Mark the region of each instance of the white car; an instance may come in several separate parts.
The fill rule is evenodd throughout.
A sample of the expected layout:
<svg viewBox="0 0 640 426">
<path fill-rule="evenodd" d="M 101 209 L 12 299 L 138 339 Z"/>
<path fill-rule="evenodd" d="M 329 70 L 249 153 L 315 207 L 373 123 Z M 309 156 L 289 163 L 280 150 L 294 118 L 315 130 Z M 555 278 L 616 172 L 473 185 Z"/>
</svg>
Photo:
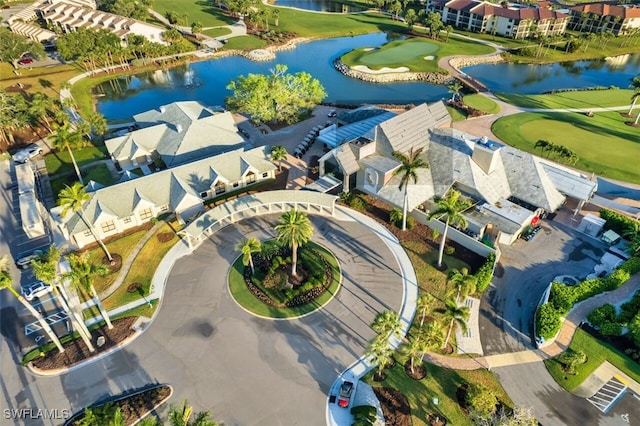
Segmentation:
<svg viewBox="0 0 640 426">
<path fill-rule="evenodd" d="M 52 287 L 40 281 L 35 282 L 26 286 L 22 287 L 22 294 L 28 301 L 32 301 L 34 298 L 38 298 L 48 293 L 52 290 Z"/>
<path fill-rule="evenodd" d="M 18 163 L 25 163 L 32 158 L 37 157 L 35 156 L 43 154 L 43 149 L 36 144 L 30 144 L 25 148 L 18 150 L 13 156 L 13 160 Z"/>
</svg>

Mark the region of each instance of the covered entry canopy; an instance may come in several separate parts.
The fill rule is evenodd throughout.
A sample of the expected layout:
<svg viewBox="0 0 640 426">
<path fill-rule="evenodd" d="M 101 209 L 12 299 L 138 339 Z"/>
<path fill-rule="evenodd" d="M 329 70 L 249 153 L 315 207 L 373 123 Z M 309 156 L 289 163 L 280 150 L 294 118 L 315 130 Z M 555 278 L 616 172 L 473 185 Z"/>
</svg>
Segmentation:
<svg viewBox="0 0 640 426">
<path fill-rule="evenodd" d="M 319 179 L 311 184 L 305 186 L 303 189 L 322 193 L 326 193 L 337 187 L 343 183 L 334 177 L 329 175 L 325 175 Z"/>
</svg>

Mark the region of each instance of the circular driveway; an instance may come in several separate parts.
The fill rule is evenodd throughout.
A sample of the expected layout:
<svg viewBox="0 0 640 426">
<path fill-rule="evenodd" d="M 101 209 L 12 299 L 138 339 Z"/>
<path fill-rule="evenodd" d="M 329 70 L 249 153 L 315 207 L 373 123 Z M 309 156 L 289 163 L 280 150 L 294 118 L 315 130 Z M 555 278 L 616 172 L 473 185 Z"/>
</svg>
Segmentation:
<svg viewBox="0 0 640 426">
<path fill-rule="evenodd" d="M 198 409 L 213 409 L 215 417 L 228 425 L 282 424 L 287 425 L 325 425 L 326 398 L 329 388 L 339 373 L 361 355 L 374 333 L 369 326 L 377 313 L 387 309 L 399 310 L 402 298 L 402 283 L 394 257 L 384 243 L 366 227 L 356 222 L 342 222 L 322 217 L 311 217 L 315 230 L 313 239 L 333 252 L 340 261 L 343 276 L 342 285 L 336 297 L 321 310 L 301 319 L 277 321 L 257 318 L 241 309 L 228 294 L 227 275 L 231 263 L 239 254 L 232 248 L 243 238 L 254 236 L 260 239 L 272 238 L 278 216 L 266 216 L 244 221 L 221 230 L 191 255 L 179 260 L 170 273 L 160 311 L 150 328 L 128 348 L 138 353 L 148 374 L 159 382 L 173 384 L 177 399 L 186 398 Z"/>
</svg>

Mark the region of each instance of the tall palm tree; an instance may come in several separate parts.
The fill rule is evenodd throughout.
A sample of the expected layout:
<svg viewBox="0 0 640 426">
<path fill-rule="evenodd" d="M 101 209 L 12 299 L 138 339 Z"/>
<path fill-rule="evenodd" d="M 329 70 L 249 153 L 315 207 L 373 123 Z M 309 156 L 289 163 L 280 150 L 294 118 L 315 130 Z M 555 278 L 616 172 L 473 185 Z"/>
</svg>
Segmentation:
<svg viewBox="0 0 640 426">
<path fill-rule="evenodd" d="M 47 129 L 51 132 L 51 128 L 50 123 L 48 119 L 49 110 L 53 108 L 53 100 L 44 94 L 42 93 L 35 93 L 30 103 L 29 108 L 29 112 L 35 119 L 40 120 L 40 119 L 44 120 Z"/>
<path fill-rule="evenodd" d="M 278 234 L 277 239 L 287 245 L 292 249 L 292 275 L 296 277 L 297 255 L 297 250 L 299 246 L 303 245 L 310 240 L 313 234 L 313 229 L 307 214 L 294 209 L 284 213 L 280 217 L 279 223 L 275 228 Z"/>
<path fill-rule="evenodd" d="M 235 250 L 241 251 L 243 255 L 243 262 L 244 266 L 250 265 L 252 274 L 255 274 L 254 263 L 253 265 L 252 254 L 257 253 L 261 251 L 261 242 L 254 237 L 252 237 L 239 243 L 235 246 Z"/>
<path fill-rule="evenodd" d="M 430 167 L 425 161 L 418 157 L 423 150 L 423 147 L 416 150 L 414 150 L 412 146 L 408 156 L 397 151 L 393 151 L 393 156 L 401 162 L 400 167 L 394 171 L 394 175 L 402 175 L 399 187 L 400 192 L 404 189 L 402 231 L 406 230 L 406 221 L 408 206 L 408 185 L 411 180 L 415 185 L 418 180 L 417 170 L 422 169 L 426 169 Z"/>
<path fill-rule="evenodd" d="M 467 268 L 464 267 L 459 270 L 457 269 L 453 269 L 449 277 L 449 282 L 453 283 L 457 287 L 456 298 L 456 302 L 460 301 L 461 296 L 463 299 L 467 296 L 474 293 L 476 290 L 477 279 L 474 275 L 470 275 Z"/>
<path fill-rule="evenodd" d="M 420 338 L 424 340 L 427 346 L 427 351 L 442 347 L 444 343 L 445 339 L 445 333 L 444 327 L 442 323 L 438 321 L 434 321 L 429 323 L 426 327 L 421 328 L 419 332 Z M 426 354 L 426 350 L 422 355 Z"/>
<path fill-rule="evenodd" d="M 382 374 L 385 367 L 390 363 L 393 351 L 389 346 L 387 339 L 380 335 L 371 341 L 369 346 L 365 352 L 365 354 L 369 359 L 370 363 L 378 367 L 378 374 Z"/>
<path fill-rule="evenodd" d="M 425 320 L 427 311 L 432 308 L 435 302 L 435 297 L 428 293 L 421 295 L 417 300 L 416 305 L 417 309 L 421 312 L 420 317 L 420 328 L 424 325 Z"/>
<path fill-rule="evenodd" d="M 93 281 L 96 276 L 104 276 L 109 273 L 109 269 L 106 265 L 100 264 L 94 264 L 90 255 L 86 252 L 81 255 L 69 255 L 68 259 L 72 270 L 62 275 L 64 279 L 69 279 L 73 288 L 80 294 L 84 292 L 91 294 L 94 299 L 99 310 L 109 329 L 114 328 L 107 313 L 103 306 L 97 293 L 93 285 Z"/>
<path fill-rule="evenodd" d="M 282 160 L 286 159 L 288 153 L 285 147 L 281 145 L 276 145 L 271 148 L 271 156 L 274 161 L 278 161 L 278 168 L 280 172 L 282 170 L 281 166 Z"/>
<path fill-rule="evenodd" d="M 398 313 L 392 310 L 388 310 L 379 313 L 375 318 L 371 326 L 373 330 L 377 332 L 380 336 L 387 338 L 391 335 L 400 336 L 401 334 L 402 325 L 400 321 L 400 318 Z"/>
<path fill-rule="evenodd" d="M 182 401 L 180 406 L 171 405 L 169 411 L 168 418 L 170 426 L 218 426 L 218 423 L 211 419 L 212 415 L 210 411 L 203 411 L 196 413 L 192 420 L 193 412 L 193 408 L 189 406 L 186 399 Z"/>
<path fill-rule="evenodd" d="M 80 147 L 83 143 L 81 136 L 79 133 L 72 131 L 70 122 L 67 122 L 62 125 L 56 127 L 56 132 L 52 135 L 51 140 L 54 147 L 59 150 L 66 149 L 68 150 L 70 157 L 74 166 L 75 171 L 81 184 L 84 184 L 77 162 L 73 154 L 73 149 Z"/>
<path fill-rule="evenodd" d="M 109 261 L 112 263 L 113 259 L 109 251 L 101 238 L 98 237 L 91 223 L 87 221 L 84 215 L 83 206 L 91 197 L 86 191 L 86 187 L 77 182 L 70 186 L 66 185 L 58 194 L 58 205 L 63 207 L 61 214 L 64 217 L 70 211 L 79 215 L 105 253 Z"/>
<path fill-rule="evenodd" d="M 100 136 L 104 138 L 104 134 L 108 131 L 108 127 L 107 122 L 104 116 L 97 112 L 93 112 L 88 115 L 87 121 L 91 124 L 92 129 L 95 134 Z"/>
<path fill-rule="evenodd" d="M 467 325 L 466 323 L 470 315 L 470 308 L 466 306 L 458 306 L 455 300 L 450 299 L 445 302 L 445 308 L 439 308 L 437 311 L 442 314 L 445 320 L 449 321 L 448 331 L 442 348 L 446 348 L 454 326 L 456 323 L 465 334 L 467 330 Z"/>
<path fill-rule="evenodd" d="M 460 200 L 461 193 L 456 190 L 450 190 L 447 196 L 441 199 L 436 202 L 437 207 L 435 211 L 431 212 L 428 216 L 429 221 L 434 217 L 439 218 L 445 218 L 445 226 L 439 249 L 438 264 L 438 268 L 442 268 L 442 262 L 448 229 L 450 225 L 455 226 L 467 227 L 467 222 L 462 213 L 465 210 L 470 207 L 470 202 L 467 200 Z"/>
<path fill-rule="evenodd" d="M 410 358 L 410 369 L 412 373 L 415 373 L 415 358 L 421 358 L 425 352 L 429 350 L 427 342 L 418 335 L 417 335 L 410 338 L 409 340 L 402 348 L 403 353 Z"/>
<path fill-rule="evenodd" d="M 447 85 L 448 91 L 448 92 L 452 94 L 452 96 L 451 101 L 454 102 L 457 95 L 459 98 L 459 93 L 462 88 L 464 87 L 460 81 L 457 80 L 448 86 Z"/>
<path fill-rule="evenodd" d="M 0 260 L 0 290 L 6 289 L 16 297 L 21 304 L 35 317 L 42 328 L 57 348 L 60 353 L 65 352 L 58 338 L 40 312 L 39 312 L 19 293 L 13 288 L 13 281 L 9 267 L 9 260 L 7 255 L 4 255 Z"/>
<path fill-rule="evenodd" d="M 50 285 L 57 296 L 62 306 L 64 311 L 68 313 L 72 327 L 77 330 L 83 340 L 91 352 L 96 351 L 91 341 L 91 335 L 82 317 L 82 313 L 78 311 L 78 305 L 73 310 L 69 305 L 68 300 L 70 300 L 63 285 L 58 279 L 58 265 L 63 251 L 54 244 L 52 244 L 47 251 L 33 260 L 31 264 L 33 273 L 37 279 Z"/>
</svg>

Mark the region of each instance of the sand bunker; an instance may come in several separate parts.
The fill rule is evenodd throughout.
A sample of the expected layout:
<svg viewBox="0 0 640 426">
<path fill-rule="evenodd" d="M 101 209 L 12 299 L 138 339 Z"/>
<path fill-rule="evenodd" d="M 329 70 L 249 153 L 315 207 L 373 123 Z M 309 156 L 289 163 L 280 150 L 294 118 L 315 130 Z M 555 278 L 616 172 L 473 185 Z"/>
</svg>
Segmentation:
<svg viewBox="0 0 640 426">
<path fill-rule="evenodd" d="M 384 67 L 378 70 L 373 70 L 366 66 L 359 65 L 352 67 L 353 70 L 371 74 L 375 74 L 398 73 L 403 73 L 409 71 L 409 67 L 404 67 L 392 68 Z"/>
<path fill-rule="evenodd" d="M 426 57 L 425 55 L 424 60 L 428 60 L 431 61 L 435 59 L 435 56 L 431 55 L 427 56 Z"/>
<path fill-rule="evenodd" d="M 371 47 L 370 47 L 368 48 L 364 48 L 363 51 L 371 51 L 375 49 Z"/>
</svg>

